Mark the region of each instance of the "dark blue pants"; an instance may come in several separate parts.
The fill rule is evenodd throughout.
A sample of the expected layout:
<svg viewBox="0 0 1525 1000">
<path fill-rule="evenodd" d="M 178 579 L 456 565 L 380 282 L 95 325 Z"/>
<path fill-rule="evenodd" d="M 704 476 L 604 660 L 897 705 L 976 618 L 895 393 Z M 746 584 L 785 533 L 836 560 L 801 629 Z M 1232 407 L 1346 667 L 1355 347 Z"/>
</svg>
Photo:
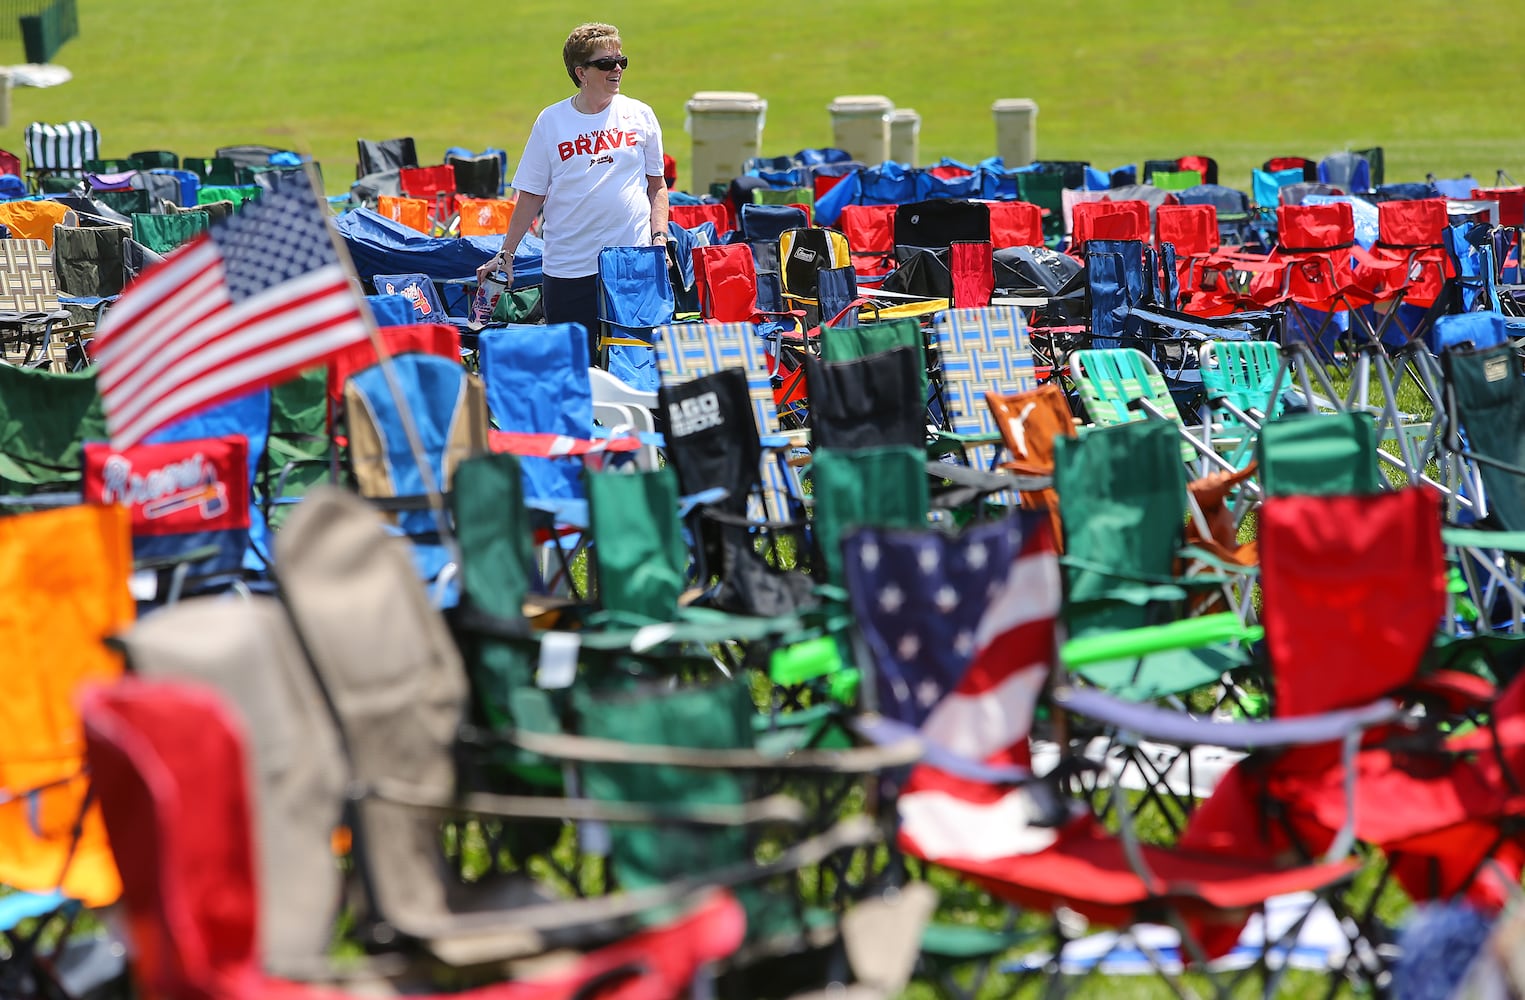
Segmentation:
<svg viewBox="0 0 1525 1000">
<path fill-rule="evenodd" d="M 598 281 L 595 274 L 576 278 L 558 278 L 547 275 L 543 277 L 542 292 L 542 303 L 546 323 L 580 323 L 588 334 L 590 365 L 599 364 L 598 350 L 599 328 L 597 299 Z"/>
</svg>

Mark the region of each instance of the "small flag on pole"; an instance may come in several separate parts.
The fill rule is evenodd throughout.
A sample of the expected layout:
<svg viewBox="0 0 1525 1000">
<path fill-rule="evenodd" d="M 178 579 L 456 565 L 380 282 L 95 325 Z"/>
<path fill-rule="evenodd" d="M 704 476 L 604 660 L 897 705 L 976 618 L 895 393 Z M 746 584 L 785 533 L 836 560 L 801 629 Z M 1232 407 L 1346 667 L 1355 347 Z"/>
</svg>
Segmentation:
<svg viewBox="0 0 1525 1000">
<path fill-rule="evenodd" d="M 90 348 L 114 448 L 129 448 L 163 425 L 203 407 L 279 381 L 370 335 L 360 300 L 330 235 L 322 206 L 306 174 L 293 173 L 260 198 L 150 269 L 125 289 L 116 305 L 108 311 Z"/>
</svg>

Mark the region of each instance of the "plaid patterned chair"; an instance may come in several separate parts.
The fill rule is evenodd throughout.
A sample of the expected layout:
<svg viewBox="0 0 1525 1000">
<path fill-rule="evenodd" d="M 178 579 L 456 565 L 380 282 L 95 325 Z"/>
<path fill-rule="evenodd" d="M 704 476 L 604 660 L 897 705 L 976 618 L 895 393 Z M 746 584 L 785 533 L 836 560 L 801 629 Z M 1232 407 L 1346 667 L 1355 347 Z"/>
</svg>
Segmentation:
<svg viewBox="0 0 1525 1000">
<path fill-rule="evenodd" d="M 1036 388 L 1038 384 L 1031 347 L 1019 306 L 993 306 L 980 308 L 953 309 L 939 314 L 934 323 L 936 358 L 931 367 L 940 371 L 945 424 L 957 434 L 987 436 L 992 445 L 1000 440 L 998 426 L 986 402 L 986 394 L 1010 395 Z M 979 459 L 990 459 L 990 447 L 980 447 Z M 990 460 L 974 463 L 989 468 Z"/>
</svg>

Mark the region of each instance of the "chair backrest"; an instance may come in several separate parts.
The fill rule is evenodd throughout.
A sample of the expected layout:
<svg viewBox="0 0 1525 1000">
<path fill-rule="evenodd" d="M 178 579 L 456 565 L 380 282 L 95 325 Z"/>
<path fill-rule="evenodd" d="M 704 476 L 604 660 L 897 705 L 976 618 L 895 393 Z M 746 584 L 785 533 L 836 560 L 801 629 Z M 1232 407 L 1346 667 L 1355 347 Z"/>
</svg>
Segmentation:
<svg viewBox="0 0 1525 1000">
<path fill-rule="evenodd" d="M 1256 341 L 1209 340 L 1202 345 L 1200 370 L 1204 389 L 1210 400 L 1226 400 L 1243 412 L 1257 411 L 1267 419 L 1275 420 L 1285 408 L 1283 392 L 1288 386 L 1289 376 L 1283 369 L 1283 356 L 1280 346 L 1272 341 Z M 1226 416 L 1225 423 L 1238 422 Z"/>
<path fill-rule="evenodd" d="M 1525 419 L 1525 380 L 1519 376 L 1511 344 L 1503 343 L 1471 349 L 1459 346 L 1446 350 L 1443 356 L 1449 396 L 1464 429 L 1468 451 L 1492 460 L 1475 462 L 1483 481 L 1488 516 L 1506 530 L 1525 530 L 1525 483 L 1508 468 L 1521 460 L 1525 445 L 1525 437 L 1518 433 Z M 1505 463 L 1506 467 L 1498 467 L 1494 462 Z"/>
<path fill-rule="evenodd" d="M 1270 497 L 1261 507 L 1258 528 L 1263 623 L 1274 682 L 1274 713 L 1279 716 L 1294 716 L 1362 706 L 1409 681 L 1417 672 L 1446 609 L 1446 562 L 1440 537 L 1440 495 L 1421 485 L 1379 494 Z"/>
<path fill-rule="evenodd" d="M 7 150 L 0 149 L 0 175 L 9 175 L 20 177 L 22 173 L 22 164 L 20 158 L 14 153 Z"/>
<path fill-rule="evenodd" d="M 745 243 L 694 246 L 691 252 L 694 267 L 695 287 L 701 314 L 705 318 L 723 323 L 752 322 L 758 315 L 756 262 Z"/>
<path fill-rule="evenodd" d="M 455 469 L 463 459 L 487 449 L 487 411 L 485 394 L 479 377 L 466 371 L 458 360 L 411 352 L 391 359 L 392 379 L 379 365 L 354 373 L 346 382 L 345 393 L 350 464 L 362 495 L 375 498 L 418 497 L 425 494 L 425 482 L 409 441 L 392 387 L 400 389 L 423 451 L 430 464 L 429 473 L 437 489 L 448 491 Z M 416 521 L 422 534 L 433 530 L 432 519 L 425 510 L 403 514 L 403 522 Z"/>
<path fill-rule="evenodd" d="M 181 163 L 182 168 L 196 174 L 201 180 L 203 185 L 238 186 L 244 183 L 246 178 L 246 171 L 241 170 L 236 162 L 229 157 L 184 157 Z"/>
<path fill-rule="evenodd" d="M 991 242 L 994 250 L 1019 246 L 1043 246 L 1043 218 L 1042 209 L 1030 203 L 1021 201 L 998 201 L 989 203 Z"/>
<path fill-rule="evenodd" d="M 1151 218 L 1148 204 L 1140 200 L 1126 200 L 1120 201 L 1103 200 L 1076 203 L 1072 210 L 1072 252 L 1081 252 L 1088 241 L 1095 239 L 1110 240 L 1137 240 L 1147 242 L 1151 240 Z"/>
<path fill-rule="evenodd" d="M 55 373 L 0 363 L 0 491 L 12 494 L 77 489 L 82 475 L 84 441 L 105 439 L 109 436 L 93 369 L 76 373 Z"/>
<path fill-rule="evenodd" d="M 1322 204 L 1298 205 L 1283 205 L 1277 208 L 1278 230 L 1278 248 L 1283 251 L 1294 253 L 1323 251 L 1350 247 L 1355 241 L 1354 213 L 1351 204 L 1344 202 L 1333 202 Z"/>
<path fill-rule="evenodd" d="M 1076 379 L 1077 390 L 1087 414 L 1095 424 L 1103 426 L 1152 420 L 1148 414 L 1129 405 L 1135 399 L 1148 399 L 1168 414 L 1179 416 L 1162 374 L 1149 356 L 1132 348 L 1091 349 L 1074 352 L 1071 356 L 1072 371 Z"/>
<path fill-rule="evenodd" d="M 1161 582 L 1174 577 L 1173 565 L 1183 537 L 1186 481 L 1173 428 L 1166 422 L 1155 420 L 1081 429 L 1077 438 L 1061 437 L 1056 442 L 1054 481 L 1065 529 L 1065 551 L 1072 562 L 1065 567 L 1065 616 L 1074 637 L 1151 624 L 1157 616 L 1149 601 L 1171 593 Z"/>
<path fill-rule="evenodd" d="M 497 427 L 505 431 L 564 435 L 576 439 L 588 439 L 593 433 L 593 408 L 586 334 L 578 324 L 510 325 L 481 332 L 478 353 L 480 371 L 486 387 L 488 409 Z M 526 496 L 530 498 L 580 498 L 584 495 L 580 475 L 580 460 L 527 457 L 522 460 Z"/>
<path fill-rule="evenodd" d="M 76 698 L 85 684 L 110 682 L 122 674 L 121 655 L 106 645 L 106 640 L 130 625 L 136 612 L 127 584 L 131 568 L 128 514 L 118 506 L 79 505 L 0 518 L 0 578 L 5 584 L 0 606 L 0 629 L 6 637 L 0 659 L 8 690 L 0 711 L 0 793 L 7 803 L 0 811 L 0 882 L 14 889 L 42 893 L 59 892 L 95 907 L 115 902 L 122 886 L 84 767 Z"/>
<path fill-rule="evenodd" d="M 722 237 L 731 228 L 730 217 L 724 204 L 675 205 L 670 205 L 669 214 L 670 221 L 677 224 L 680 228 L 692 230 L 706 222 L 714 224 L 717 237 Z"/>
<path fill-rule="evenodd" d="M 136 212 L 131 215 L 133 222 L 131 235 L 134 240 L 157 253 L 167 254 L 191 241 L 210 228 L 210 213 L 199 210 L 191 210 L 169 214 L 157 214 Z"/>
<path fill-rule="evenodd" d="M 164 150 L 143 150 L 130 153 L 128 159 L 138 169 L 153 169 L 158 168 L 175 169 L 180 167 L 180 158 L 178 154 L 172 151 Z"/>
<path fill-rule="evenodd" d="M 743 204 L 739 210 L 739 229 L 744 241 L 750 244 L 776 244 L 780 236 L 789 229 L 806 228 L 810 220 L 802 208 L 790 205 Z"/>
<path fill-rule="evenodd" d="M 673 621 L 685 583 L 688 551 L 678 517 L 678 477 L 670 466 L 644 471 L 615 470 L 585 473 L 585 487 L 588 495 L 590 528 L 596 548 L 594 565 L 602 609 L 630 623 L 666 622 Z"/>
<path fill-rule="evenodd" d="M 657 362 L 663 385 L 678 385 L 697 377 L 732 368 L 741 369 L 746 375 L 748 392 L 759 435 L 777 434 L 780 426 L 766 341 L 759 333 L 758 325 L 750 322 L 674 324 L 654 329 L 653 334 L 657 347 Z M 774 463 L 768 463 L 765 473 L 767 504 L 775 511 L 782 510 L 785 498 L 791 495 L 788 482 Z"/>
<path fill-rule="evenodd" d="M 924 447 L 891 446 L 847 451 L 820 449 L 814 452 L 811 473 L 813 507 L 814 543 L 827 580 L 838 585 L 845 583 L 845 570 L 841 540 L 852 526 L 872 526 L 892 528 L 919 528 L 925 525 L 930 501 Z"/>
<path fill-rule="evenodd" d="M 451 749 L 467 703 L 467 676 L 455 642 L 420 579 L 407 541 L 388 534 L 376 512 L 356 494 L 324 486 L 307 493 L 274 542 L 287 609 L 331 704 L 355 779 L 368 785 L 388 779 L 449 796 L 457 786 Z M 378 915 L 405 933 L 448 912 L 446 889 L 438 863 L 438 818 L 385 801 L 367 799 L 354 810 L 356 848 L 365 852 L 362 864 Z"/>
<path fill-rule="evenodd" d="M 231 435 L 143 443 L 118 451 L 105 442 L 86 442 L 82 498 L 88 503 L 119 504 L 130 510 L 134 557 L 141 560 L 173 558 L 205 546 L 213 546 L 212 554 L 187 566 L 192 576 L 239 572 L 242 567 L 251 527 L 249 442 L 243 435 Z"/>
<path fill-rule="evenodd" d="M 605 247 L 598 255 L 598 307 L 605 366 L 629 386 L 641 391 L 655 391 L 660 381 L 651 340 L 653 328 L 673 322 L 675 312 L 675 296 L 670 277 L 666 247 L 661 245 L 640 247 Z"/>
<path fill-rule="evenodd" d="M 100 132 L 90 121 L 74 120 L 61 123 L 32 122 L 24 129 L 24 143 L 30 169 L 83 171 L 85 161 L 99 157 Z"/>
<path fill-rule="evenodd" d="M 895 210 L 894 239 L 896 247 L 945 248 L 955 241 L 989 242 L 991 238 L 990 208 L 985 202 L 956 199 L 931 199 L 899 205 Z"/>
<path fill-rule="evenodd" d="M 1210 204 L 1184 204 L 1180 205 L 1162 205 L 1156 211 L 1157 243 L 1171 243 L 1181 257 L 1206 255 L 1217 250 L 1219 246 L 1219 233 L 1216 208 Z"/>
<path fill-rule="evenodd" d="M 856 254 L 889 253 L 893 251 L 895 243 L 894 223 L 897 205 L 862 205 L 852 204 L 843 206 L 838 225 L 847 237 L 852 252 Z"/>
<path fill-rule="evenodd" d="M 449 156 L 445 163 L 452 169 L 454 176 L 454 190 L 464 195 L 476 198 L 499 198 L 503 193 L 503 159 L 495 153 L 486 153 L 472 157 Z"/>
<path fill-rule="evenodd" d="M 1301 167 L 1290 167 L 1279 170 L 1252 170 L 1252 196 L 1255 203 L 1265 209 L 1281 205 L 1281 188 L 1304 182 L 1303 173 Z"/>
<path fill-rule="evenodd" d="M 0 241 L 0 311 L 23 312 L 55 312 L 60 309 L 51 249 L 42 240 L 10 239 Z"/>
<path fill-rule="evenodd" d="M 1203 183 L 1203 178 L 1198 170 L 1175 170 L 1173 171 L 1160 171 L 1153 174 L 1146 183 L 1150 183 L 1163 191 L 1177 191 L 1187 189 Z"/>
<path fill-rule="evenodd" d="M 1378 247 L 1402 250 L 1425 249 L 1444 249 L 1444 240 L 1449 221 L 1445 199 L 1436 198 L 1417 200 L 1399 200 L 1383 201 L 1378 204 Z"/>
<path fill-rule="evenodd" d="M 1302 176 L 1298 179 L 1308 181 L 1317 181 L 1317 164 L 1309 158 L 1293 156 L 1283 156 L 1267 159 L 1260 169 L 1267 172 L 1278 173 L 1286 171 L 1296 171 Z"/>
<path fill-rule="evenodd" d="M 448 323 L 446 311 L 433 280 L 423 272 L 386 274 L 372 275 L 372 285 L 378 294 L 400 295 L 406 298 L 412 307 L 415 323 Z"/>
<path fill-rule="evenodd" d="M 415 141 L 411 136 L 379 141 L 357 139 L 357 151 L 358 157 L 357 178 L 371 174 L 406 167 L 415 167 L 419 165 Z"/>
<path fill-rule="evenodd" d="M 1335 186 L 1347 192 L 1366 192 L 1373 188 L 1370 165 L 1365 156 L 1355 152 L 1345 151 L 1332 154 L 1323 158 L 1317 165 L 1317 178 L 1319 182 Z"/>
<path fill-rule="evenodd" d="M 402 167 L 399 171 L 399 184 L 404 195 L 432 200 L 441 195 L 454 194 L 456 190 L 455 170 L 446 164 L 426 167 Z"/>
<path fill-rule="evenodd" d="M 979 308 L 989 305 L 995 289 L 993 250 L 991 242 L 971 241 L 955 241 L 949 247 L 949 259 L 951 303 L 954 308 Z"/>
<path fill-rule="evenodd" d="M 335 725 L 283 607 L 273 598 L 257 595 L 241 601 L 194 597 L 155 611 L 125 634 L 123 642 L 133 674 L 156 681 L 145 693 L 175 702 L 188 683 L 209 685 L 243 721 L 248 740 L 257 829 L 260 953 L 268 969 L 279 970 L 289 964 L 309 964 L 326 952 L 341 902 L 342 870 L 334 863 L 333 836 L 342 819 L 343 795 L 348 776 Z M 221 712 L 205 713 L 199 705 L 186 707 L 198 728 L 225 725 Z M 237 838 L 239 831 L 227 831 L 222 835 Z M 253 662 L 262 664 L 259 670 L 246 669 Z"/>
<path fill-rule="evenodd" d="M 127 679 L 86 693 L 82 700 L 85 743 L 111 842 L 122 862 L 127 916 L 134 941 L 134 973 L 138 981 L 154 994 L 169 997 L 240 995 L 259 983 L 256 933 L 259 917 L 255 860 L 251 842 L 254 812 L 247 783 L 243 729 L 213 690 L 185 683 L 151 683 Z"/>
<path fill-rule="evenodd" d="M 990 306 L 981 308 L 953 309 L 937 315 L 933 327 L 941 376 L 944 414 L 952 429 L 961 432 L 990 432 L 996 430 L 983 399 L 985 393 L 1010 394 L 1030 390 L 1037 385 L 1032 349 L 1019 306 Z"/>
<path fill-rule="evenodd" d="M 925 413 L 921 401 L 925 399 L 925 371 L 918 348 L 904 346 L 847 360 L 830 361 L 808 355 L 805 364 L 812 445 L 817 448 L 852 449 L 897 446 L 925 447 L 927 436 Z"/>
<path fill-rule="evenodd" d="M 84 227 L 59 225 L 54 228 L 54 267 L 57 286 L 61 295 L 106 298 L 120 294 L 125 282 L 124 241 L 132 235 L 130 227 L 115 225 Z"/>
<path fill-rule="evenodd" d="M 1377 457 L 1378 440 L 1374 417 L 1364 413 L 1289 415 L 1264 423 L 1256 442 L 1257 462 L 1264 495 L 1351 495 L 1377 492 L 1384 484 Z"/>
</svg>

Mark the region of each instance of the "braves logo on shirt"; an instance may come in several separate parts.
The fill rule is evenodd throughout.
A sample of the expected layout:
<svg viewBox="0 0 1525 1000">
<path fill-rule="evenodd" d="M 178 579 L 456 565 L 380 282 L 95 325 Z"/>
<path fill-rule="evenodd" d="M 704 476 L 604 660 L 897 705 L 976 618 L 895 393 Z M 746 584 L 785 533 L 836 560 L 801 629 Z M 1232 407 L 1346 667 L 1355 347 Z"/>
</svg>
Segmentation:
<svg viewBox="0 0 1525 1000">
<path fill-rule="evenodd" d="M 564 162 L 577 155 L 587 155 L 595 157 L 610 150 L 626 147 L 634 149 L 639 144 L 640 136 L 637 132 L 620 129 L 605 129 L 582 134 L 571 141 L 562 141 L 557 144 L 557 152 L 560 159 Z M 611 155 L 606 162 L 613 162 Z M 595 162 L 603 162 L 595 158 Z"/>
</svg>

